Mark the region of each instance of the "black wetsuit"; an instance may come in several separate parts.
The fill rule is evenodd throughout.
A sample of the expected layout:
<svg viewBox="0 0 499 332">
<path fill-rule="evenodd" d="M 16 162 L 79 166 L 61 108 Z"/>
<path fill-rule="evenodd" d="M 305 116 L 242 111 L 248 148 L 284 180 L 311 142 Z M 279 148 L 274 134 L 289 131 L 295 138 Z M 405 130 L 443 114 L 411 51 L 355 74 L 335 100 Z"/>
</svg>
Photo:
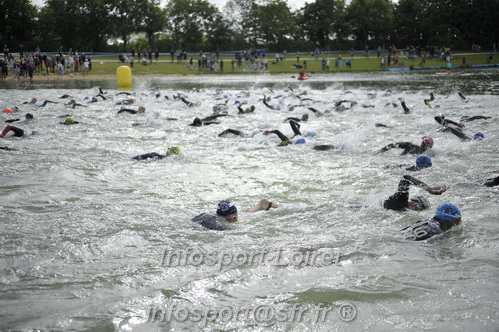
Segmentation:
<svg viewBox="0 0 499 332">
<path fill-rule="evenodd" d="M 310 110 L 318 117 L 323 115 L 323 113 L 316 109 L 312 107 L 306 107 Z"/>
<path fill-rule="evenodd" d="M 73 123 L 61 122 L 60 122 L 57 124 L 68 125 L 78 124 L 81 122 L 75 121 L 71 122 Z"/>
<path fill-rule="evenodd" d="M 463 141 L 468 141 L 472 139 L 469 137 L 461 131 L 457 129 L 454 127 L 449 126 L 449 124 L 453 124 L 455 125 L 454 121 L 448 120 L 446 119 L 442 116 L 437 116 L 433 118 L 440 124 L 444 127 L 443 132 L 450 132 L 459 138 Z"/>
<path fill-rule="evenodd" d="M 0 147 L 0 150 L 11 151 L 17 151 L 17 149 L 6 147 L 8 146 L 3 146 L 5 147 Z"/>
<path fill-rule="evenodd" d="M 13 131 L 14 133 L 14 135 L 12 135 L 16 137 L 20 137 L 24 136 L 24 130 L 23 130 L 20 128 L 14 126 L 8 125 L 4 130 L 1 135 L 1 137 L 4 137 L 9 131 Z"/>
<path fill-rule="evenodd" d="M 150 158 L 164 159 L 163 158 L 167 156 L 163 155 L 162 155 L 155 152 L 151 152 L 153 153 L 148 153 L 140 155 L 138 155 L 131 158 L 137 160 L 142 160 Z"/>
<path fill-rule="evenodd" d="M 184 97 L 180 97 L 180 100 L 185 103 L 188 107 L 192 107 L 195 105 L 191 102 L 187 101 Z"/>
<path fill-rule="evenodd" d="M 488 116 L 483 116 L 479 115 L 481 116 L 465 116 L 461 117 L 460 121 L 463 122 L 470 122 L 475 120 L 484 119 L 488 119 L 492 118 Z"/>
<path fill-rule="evenodd" d="M 227 134 L 232 134 L 238 136 L 244 137 L 248 137 L 248 135 L 238 130 L 230 129 L 231 128 L 227 129 L 218 135 L 220 137 L 222 137 Z"/>
<path fill-rule="evenodd" d="M 399 183 L 397 192 L 391 196 L 383 202 L 383 207 L 387 209 L 397 210 L 399 211 L 404 210 L 408 208 L 409 194 L 409 188 L 411 184 L 424 189 L 429 188 L 426 184 L 419 180 L 413 177 L 408 175 L 404 175 Z"/>
<path fill-rule="evenodd" d="M 225 226 L 222 221 L 221 218 L 211 214 L 205 213 L 201 213 L 203 214 L 198 215 L 191 220 L 191 221 L 199 224 L 203 226 L 204 228 L 212 230 L 216 230 L 220 231 L 229 229 L 229 227 Z"/>
<path fill-rule="evenodd" d="M 121 109 L 116 113 L 119 114 L 125 112 L 132 114 L 136 114 L 140 112 L 139 111 L 131 109 L 129 109 L 123 108 L 125 109 Z"/>
<path fill-rule="evenodd" d="M 264 94 L 263 102 L 265 106 L 273 110 L 277 109 L 273 106 L 268 104 L 266 98 L 266 97 Z"/>
<path fill-rule="evenodd" d="M 211 121 L 201 121 L 201 119 L 197 118 L 195 118 L 193 122 L 194 123 L 189 124 L 189 126 L 193 126 L 198 127 L 206 125 L 217 124 L 219 124 L 219 122 Z"/>
<path fill-rule="evenodd" d="M 449 127 L 449 126 L 442 130 L 442 132 L 450 132 L 456 136 L 462 140 L 460 141 L 470 141 L 471 139 L 470 137 L 465 134 L 461 131 L 453 127 Z"/>
<path fill-rule="evenodd" d="M 206 118 L 201 119 L 202 122 L 212 122 L 210 121 L 214 120 L 219 117 L 230 116 L 227 114 L 213 114 L 213 115 L 205 117 Z"/>
<path fill-rule="evenodd" d="M 250 107 L 247 107 L 244 111 L 242 107 L 238 105 L 237 107 L 238 109 L 238 114 L 242 114 L 255 112 L 253 111 L 255 110 L 254 106 Z"/>
<path fill-rule="evenodd" d="M 326 151 L 330 150 L 337 149 L 334 145 L 317 145 L 313 147 L 313 150 L 320 151 Z"/>
<path fill-rule="evenodd" d="M 410 112 L 409 108 L 407 107 L 404 100 L 401 101 L 402 108 L 403 106 L 404 112 L 405 114 L 409 114 Z"/>
<path fill-rule="evenodd" d="M 48 104 L 46 103 L 51 103 L 58 104 L 58 102 L 54 102 L 49 100 L 45 100 L 42 104 L 37 107 L 44 107 Z"/>
<path fill-rule="evenodd" d="M 406 169 L 407 171 L 416 172 L 414 171 L 419 171 L 425 168 L 426 167 L 422 167 L 416 166 L 415 165 L 407 168 Z"/>
<path fill-rule="evenodd" d="M 401 231 L 406 237 L 406 239 L 410 240 L 419 241 L 428 239 L 434 236 L 445 232 L 441 227 L 439 222 L 433 218 L 428 218 L 430 219 L 422 220 L 412 225 L 405 228 Z"/>
<path fill-rule="evenodd" d="M 416 154 L 418 155 L 424 153 L 427 149 L 427 147 L 425 147 L 419 146 L 409 142 L 397 142 L 389 144 L 381 149 L 381 152 L 384 152 L 392 148 L 401 148 L 405 150 L 401 153 L 401 155 L 412 154 Z"/>
<path fill-rule="evenodd" d="M 486 186 L 491 187 L 499 185 L 499 176 L 498 176 L 494 178 L 487 179 L 485 183 Z"/>
<path fill-rule="evenodd" d="M 424 167 L 420 167 L 415 165 L 411 166 L 405 165 L 397 165 L 393 166 L 386 166 L 385 169 L 390 169 L 405 168 L 405 170 L 413 172 L 415 171 L 419 171 L 423 169 L 424 169 Z"/>
<path fill-rule="evenodd" d="M 283 133 L 278 130 L 274 130 L 269 132 L 276 134 L 281 140 L 281 144 L 280 142 L 279 146 L 283 146 L 291 144 L 291 139 L 284 135 Z M 290 124 L 292 129 L 295 135 L 293 137 L 297 136 L 297 135 L 301 136 L 301 134 L 299 130 L 300 126 L 298 123 L 292 120 L 291 119 Z"/>
</svg>

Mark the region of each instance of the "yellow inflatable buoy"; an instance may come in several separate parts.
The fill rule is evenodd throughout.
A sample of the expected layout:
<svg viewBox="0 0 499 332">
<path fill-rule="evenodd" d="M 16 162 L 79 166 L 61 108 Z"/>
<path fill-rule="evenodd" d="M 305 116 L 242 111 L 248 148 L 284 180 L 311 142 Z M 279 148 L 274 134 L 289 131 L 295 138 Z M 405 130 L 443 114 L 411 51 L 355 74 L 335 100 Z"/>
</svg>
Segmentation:
<svg viewBox="0 0 499 332">
<path fill-rule="evenodd" d="M 132 88 L 132 79 L 131 68 L 127 66 L 121 66 L 117 68 L 116 73 L 117 85 L 117 89 L 122 90 L 131 90 Z"/>
</svg>

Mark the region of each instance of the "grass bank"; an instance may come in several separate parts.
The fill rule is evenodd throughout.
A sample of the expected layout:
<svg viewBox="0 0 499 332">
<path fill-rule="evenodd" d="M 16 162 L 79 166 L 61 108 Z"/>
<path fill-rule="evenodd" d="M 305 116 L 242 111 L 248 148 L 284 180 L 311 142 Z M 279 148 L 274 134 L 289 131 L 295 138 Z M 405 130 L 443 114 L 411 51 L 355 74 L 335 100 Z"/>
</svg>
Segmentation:
<svg viewBox="0 0 499 332">
<path fill-rule="evenodd" d="M 157 62 L 153 59 L 152 63 L 145 65 L 140 62 L 135 61 L 132 71 L 132 76 L 195 75 L 219 75 L 242 74 L 263 72 L 273 74 L 297 74 L 300 70 L 292 66 L 296 65 L 301 66 L 309 73 L 328 72 L 332 73 L 339 72 L 351 72 L 382 71 L 391 68 L 408 68 L 415 67 L 419 68 L 440 67 L 439 71 L 445 69 L 446 62 L 442 60 L 426 59 L 423 64 L 421 59 L 408 59 L 403 55 L 399 55 L 398 65 L 392 62 L 389 66 L 381 67 L 381 58 L 375 56 L 367 57 L 359 56 L 351 57 L 351 68 L 347 68 L 345 61 L 348 54 L 327 54 L 316 59 L 310 56 L 297 58 L 296 56 L 286 58 L 285 60 L 276 62 L 275 57 L 267 55 L 267 68 L 262 64 L 255 64 L 245 65 L 244 60 L 241 66 L 237 65 L 233 66 L 231 56 L 221 56 L 217 62 L 219 69 L 215 71 L 198 67 L 198 55 L 193 60 L 193 65 L 189 65 L 189 60 L 183 62 L 171 61 L 170 56 L 163 55 L 159 57 Z M 92 69 L 88 76 L 115 77 L 117 67 L 130 64 L 120 62 L 117 58 L 105 56 L 92 57 Z M 489 64 L 488 53 L 455 53 L 451 61 L 453 66 L 459 66 L 457 70 L 469 68 L 473 65 Z M 47 75 L 44 70 L 42 73 L 35 73 L 35 79 L 56 79 L 57 73 Z M 63 77 L 86 78 L 82 72 L 76 74 L 72 71 L 65 70 Z M 322 70 L 322 58 L 329 58 L 330 63 L 329 70 Z M 341 69 L 335 66 L 335 59 L 341 55 L 343 60 Z M 499 55 L 495 54 L 491 63 L 499 64 Z M 223 62 L 223 69 L 220 65 L 220 58 Z M 8 79 L 13 79 L 10 72 Z M 462 57 L 466 57 L 464 63 Z"/>
</svg>

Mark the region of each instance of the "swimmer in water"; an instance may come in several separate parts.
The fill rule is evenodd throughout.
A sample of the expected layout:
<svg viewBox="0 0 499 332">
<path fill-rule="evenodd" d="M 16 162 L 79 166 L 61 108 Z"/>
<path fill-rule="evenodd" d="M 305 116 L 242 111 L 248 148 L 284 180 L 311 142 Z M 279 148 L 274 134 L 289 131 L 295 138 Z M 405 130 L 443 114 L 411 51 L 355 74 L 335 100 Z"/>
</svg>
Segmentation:
<svg viewBox="0 0 499 332">
<path fill-rule="evenodd" d="M 31 122 L 34 118 L 32 114 L 31 113 L 27 113 L 24 120 L 18 119 L 10 119 L 4 121 L 7 123 L 26 123 Z"/>
<path fill-rule="evenodd" d="M 25 131 L 23 129 L 10 125 L 9 125 L 4 128 L 4 130 L 0 134 L 0 138 L 4 138 L 6 134 L 10 132 L 11 131 L 13 132 L 13 136 L 16 137 L 22 137 L 26 135 Z M 33 135 L 36 132 L 32 132 Z"/>
<path fill-rule="evenodd" d="M 175 146 L 173 147 L 169 147 L 165 155 L 162 155 L 155 152 L 148 153 L 140 155 L 135 156 L 131 158 L 135 160 L 156 159 L 162 159 L 169 156 L 174 155 L 178 155 L 180 152 L 180 148 Z"/>
<path fill-rule="evenodd" d="M 383 207 L 387 209 L 402 211 L 407 209 L 419 211 L 430 207 L 430 204 L 427 198 L 423 195 L 419 195 L 409 198 L 409 187 L 412 185 L 419 187 L 434 195 L 440 195 L 449 188 L 445 186 L 441 186 L 431 187 L 418 179 L 408 175 L 404 175 L 398 185 L 397 192 L 383 202 Z"/>
<path fill-rule="evenodd" d="M 132 97 L 131 98 L 120 101 L 115 104 L 118 105 L 130 105 L 134 103 L 136 98 Z"/>
<path fill-rule="evenodd" d="M 430 99 L 424 99 L 424 101 L 425 105 L 426 105 L 431 108 L 432 108 L 432 105 L 429 103 L 432 102 L 435 98 L 433 92 L 431 92 L 430 95 Z"/>
<path fill-rule="evenodd" d="M 179 96 L 174 96 L 174 99 L 178 99 L 182 101 L 184 103 L 189 107 L 191 107 L 196 106 L 193 103 L 188 101 L 185 97 L 178 95 Z"/>
<path fill-rule="evenodd" d="M 237 107 L 238 109 L 238 114 L 244 114 L 253 113 L 255 110 L 255 106 L 253 105 L 249 107 L 246 107 L 243 111 L 243 109 L 239 103 Z"/>
<path fill-rule="evenodd" d="M 81 122 L 75 121 L 71 116 L 70 118 L 69 116 L 65 118 L 64 122 L 59 122 L 59 124 L 66 125 L 71 125 L 78 124 Z"/>
<path fill-rule="evenodd" d="M 309 115 L 307 114 L 303 114 L 301 118 L 291 117 L 286 118 L 284 121 L 285 122 L 292 121 L 290 120 L 297 122 L 303 121 L 304 122 L 308 121 L 309 117 Z"/>
<path fill-rule="evenodd" d="M 74 99 L 72 99 L 66 104 L 65 105 L 65 106 L 69 106 L 74 109 L 75 108 L 78 106 L 81 107 L 87 107 L 87 106 L 77 103 L 76 102 Z"/>
<path fill-rule="evenodd" d="M 450 132 L 459 138 L 464 142 L 474 140 L 481 140 L 485 137 L 483 133 L 479 132 L 475 134 L 473 138 L 471 138 L 464 133 L 462 128 L 466 126 L 462 123 L 458 123 L 454 121 L 447 119 L 442 115 L 435 117 L 435 120 L 443 126 L 438 131 L 446 132 Z"/>
<path fill-rule="evenodd" d="M 247 210 L 249 212 L 253 212 L 265 210 L 264 211 L 270 210 L 272 208 L 277 208 L 282 205 L 277 203 L 272 202 L 267 199 L 263 198 L 265 199 L 262 199 L 255 205 Z"/>
<path fill-rule="evenodd" d="M 263 135 L 267 136 L 271 134 L 276 134 L 281 140 L 281 142 L 277 145 L 280 146 L 285 146 L 293 143 L 296 144 L 303 144 L 307 141 L 304 138 L 300 138 L 293 142 L 292 139 L 297 136 L 301 136 L 301 132 L 299 131 L 300 125 L 296 122 L 291 120 L 290 122 L 289 122 L 294 133 L 295 134 L 291 139 L 286 136 L 281 132 L 279 130 L 275 130 L 269 131 L 267 130 L 263 132 Z"/>
<path fill-rule="evenodd" d="M 409 142 L 398 142 L 392 143 L 384 147 L 375 154 L 384 152 L 389 150 L 393 148 L 400 148 L 405 150 L 400 155 L 413 154 L 422 154 L 429 149 L 433 148 L 434 140 L 430 137 L 424 137 L 422 141 L 420 146 L 414 144 Z"/>
<path fill-rule="evenodd" d="M 268 100 L 269 102 L 271 98 L 270 97 L 266 97 L 265 93 L 264 95 L 263 102 L 265 106 L 273 110 L 276 110 L 276 107 L 269 104 L 268 105 Z"/>
<path fill-rule="evenodd" d="M 209 116 L 202 119 L 196 117 L 191 124 L 188 125 L 198 127 L 200 126 L 214 124 L 220 124 L 220 122 L 215 121 L 211 121 L 218 117 L 229 116 L 228 114 L 216 114 Z"/>
<path fill-rule="evenodd" d="M 21 104 L 35 104 L 37 102 L 37 98 L 33 97 L 29 102 L 24 102 Z"/>
<path fill-rule="evenodd" d="M 462 93 L 463 92 L 458 92 L 458 94 L 462 101 L 467 102 L 465 103 L 469 102 L 469 99 L 466 98 Z"/>
<path fill-rule="evenodd" d="M 139 110 L 135 110 L 122 107 L 117 113 L 118 114 L 126 112 L 131 114 L 144 113 L 145 111 L 145 107 L 143 106 L 141 106 L 137 109 Z"/>
<path fill-rule="evenodd" d="M 420 221 L 413 225 L 406 227 L 401 231 L 407 240 L 419 241 L 428 239 L 436 235 L 441 234 L 452 228 L 461 224 L 461 211 L 455 204 L 448 202 L 443 202 L 436 208 L 435 215 L 431 218 Z"/>
<path fill-rule="evenodd" d="M 303 81 L 303 80 L 307 80 L 309 77 L 308 78 L 308 73 L 306 72 L 302 69 L 301 71 L 300 69 L 298 80 Z"/>
<path fill-rule="evenodd" d="M 327 151 L 336 149 L 340 149 L 341 148 L 333 145 L 315 145 L 313 148 L 313 150 L 320 151 Z"/>
<path fill-rule="evenodd" d="M 135 95 L 135 92 L 131 93 L 132 92 L 125 92 L 123 91 L 118 93 L 117 92 L 116 96 L 123 95 L 132 96 L 130 95 Z"/>
<path fill-rule="evenodd" d="M 496 186 L 499 185 L 499 176 L 494 178 L 489 179 L 488 178 L 484 184 L 485 186 L 490 187 Z"/>
<path fill-rule="evenodd" d="M 432 166 L 432 161 L 430 157 L 424 154 L 420 155 L 416 158 L 416 165 L 414 166 L 407 167 L 407 165 L 390 166 L 384 167 L 387 168 L 397 168 L 408 167 L 404 170 L 411 171 L 419 171 Z"/>
<path fill-rule="evenodd" d="M 104 95 L 102 94 L 107 94 L 107 92 L 104 92 L 100 86 L 97 86 L 97 87 L 99 90 L 99 94 Z"/>
<path fill-rule="evenodd" d="M 40 107 L 44 107 L 49 103 L 58 104 L 58 102 L 50 101 L 51 100 L 46 100 L 40 105 L 37 106 Z"/>
<path fill-rule="evenodd" d="M 200 214 L 194 217 L 191 221 L 200 225 L 207 229 L 212 230 L 218 230 L 218 231 L 230 229 L 230 223 L 237 222 L 238 218 L 238 213 L 237 208 L 234 203 L 229 200 L 223 200 L 218 203 L 216 215 L 205 213 Z"/>
<path fill-rule="evenodd" d="M 313 112 L 314 112 L 315 116 L 318 117 L 323 116 L 323 113 L 316 109 L 312 107 L 306 107 Z"/>
<path fill-rule="evenodd" d="M 99 94 L 97 95 L 92 97 L 90 101 L 90 103 L 95 103 L 99 101 L 97 98 L 98 97 L 102 98 L 102 102 L 103 101 L 107 100 L 107 98 L 101 94 Z"/>
<path fill-rule="evenodd" d="M 401 99 L 401 104 L 405 114 L 409 114 L 410 113 L 410 109 L 406 106 L 404 99 Z"/>
<path fill-rule="evenodd" d="M 220 137 L 230 137 L 230 135 L 240 136 L 241 137 L 245 138 L 249 138 L 253 137 L 262 132 L 261 130 L 254 130 L 251 134 L 247 134 L 241 131 L 229 128 L 225 130 L 218 135 Z"/>
<path fill-rule="evenodd" d="M 478 115 L 476 116 L 462 116 L 460 120 L 461 123 L 465 122 L 469 122 L 481 119 L 490 119 L 493 117 L 489 116 Z"/>
<path fill-rule="evenodd" d="M 4 146 L 5 147 L 0 147 L 0 150 L 11 151 L 18 151 L 18 149 L 12 148 L 11 148 Z"/>
</svg>

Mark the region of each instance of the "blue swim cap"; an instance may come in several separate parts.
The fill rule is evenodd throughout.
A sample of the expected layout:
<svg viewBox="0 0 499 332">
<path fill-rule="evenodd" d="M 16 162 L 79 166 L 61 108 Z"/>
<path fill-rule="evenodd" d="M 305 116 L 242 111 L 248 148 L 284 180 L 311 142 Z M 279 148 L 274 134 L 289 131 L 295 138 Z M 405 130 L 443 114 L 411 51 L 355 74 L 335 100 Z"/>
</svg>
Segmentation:
<svg viewBox="0 0 499 332">
<path fill-rule="evenodd" d="M 432 165 L 432 161 L 430 157 L 428 155 L 424 154 L 420 155 L 419 155 L 416 160 L 416 166 L 421 167 L 428 167 Z"/>
<path fill-rule="evenodd" d="M 237 209 L 235 205 L 231 201 L 227 200 L 223 200 L 219 202 L 217 208 L 217 215 L 224 216 L 226 216 L 237 212 Z"/>
<path fill-rule="evenodd" d="M 435 215 L 434 218 L 445 221 L 454 221 L 460 217 L 461 217 L 461 212 L 459 208 L 454 204 L 449 202 L 444 202 L 439 205 L 436 209 Z"/>
<path fill-rule="evenodd" d="M 240 101 L 238 100 L 236 100 L 234 104 L 240 104 Z"/>
<path fill-rule="evenodd" d="M 299 138 L 296 142 L 295 144 L 304 144 L 306 143 L 306 139 L 304 138 Z"/>
<path fill-rule="evenodd" d="M 483 133 L 479 132 L 478 132 L 474 135 L 473 139 L 476 140 L 481 140 L 485 137 Z"/>
<path fill-rule="evenodd" d="M 307 137 L 314 137 L 318 134 L 314 131 L 307 131 L 306 134 Z"/>
</svg>

